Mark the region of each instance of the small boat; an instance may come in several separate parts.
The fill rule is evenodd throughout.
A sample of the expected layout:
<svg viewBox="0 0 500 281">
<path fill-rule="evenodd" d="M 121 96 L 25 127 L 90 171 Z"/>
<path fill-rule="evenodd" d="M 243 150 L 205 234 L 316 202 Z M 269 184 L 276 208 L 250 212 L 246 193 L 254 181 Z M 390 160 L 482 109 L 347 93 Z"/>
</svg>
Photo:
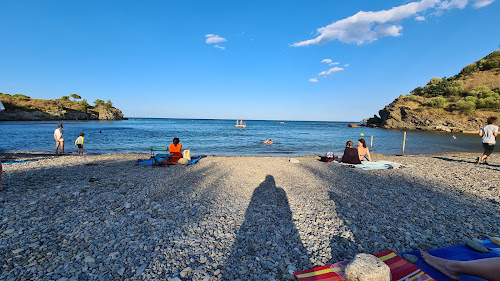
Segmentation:
<svg viewBox="0 0 500 281">
<path fill-rule="evenodd" d="M 243 120 L 237 120 L 236 123 L 237 124 L 233 126 L 241 128 L 246 128 L 246 123 L 243 123 Z"/>
<path fill-rule="evenodd" d="M 280 124 L 285 124 L 285 122 L 280 122 Z"/>
</svg>

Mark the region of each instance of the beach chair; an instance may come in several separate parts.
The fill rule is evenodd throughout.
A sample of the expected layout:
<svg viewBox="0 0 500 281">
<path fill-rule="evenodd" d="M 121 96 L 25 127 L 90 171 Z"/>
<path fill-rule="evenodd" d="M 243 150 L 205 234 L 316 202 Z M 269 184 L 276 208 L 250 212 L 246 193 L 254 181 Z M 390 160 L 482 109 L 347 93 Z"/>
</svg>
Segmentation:
<svg viewBox="0 0 500 281">
<path fill-rule="evenodd" d="M 169 151 L 169 150 L 168 146 L 153 146 L 150 148 L 151 152 L 151 157 L 154 157 L 156 153 L 161 152 Z"/>
</svg>

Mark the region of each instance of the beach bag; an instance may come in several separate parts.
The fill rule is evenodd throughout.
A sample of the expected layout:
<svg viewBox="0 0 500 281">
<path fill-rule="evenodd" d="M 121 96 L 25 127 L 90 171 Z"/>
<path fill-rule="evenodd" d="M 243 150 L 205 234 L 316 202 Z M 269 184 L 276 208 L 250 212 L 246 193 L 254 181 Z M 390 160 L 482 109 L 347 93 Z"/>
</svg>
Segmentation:
<svg viewBox="0 0 500 281">
<path fill-rule="evenodd" d="M 330 162 L 334 160 L 334 153 L 332 152 L 328 152 L 324 155 L 326 156 L 321 156 L 321 157 L 320 161 L 325 162 Z"/>
<path fill-rule="evenodd" d="M 181 158 L 184 158 L 190 161 L 191 160 L 191 156 L 190 151 L 189 149 L 183 151 L 183 157 Z"/>
</svg>

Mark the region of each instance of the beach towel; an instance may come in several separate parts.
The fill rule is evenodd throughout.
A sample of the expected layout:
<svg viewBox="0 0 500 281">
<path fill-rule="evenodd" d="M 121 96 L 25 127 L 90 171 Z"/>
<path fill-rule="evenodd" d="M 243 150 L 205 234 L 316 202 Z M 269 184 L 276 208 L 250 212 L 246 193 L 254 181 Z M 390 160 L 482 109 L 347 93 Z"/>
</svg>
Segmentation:
<svg viewBox="0 0 500 281">
<path fill-rule="evenodd" d="M 394 162 L 388 161 L 381 160 L 377 161 L 362 161 L 362 164 L 356 164 L 340 163 L 338 164 L 345 165 L 364 170 L 370 170 L 391 169 L 398 169 L 404 167 L 409 167 L 409 166 L 402 164 Z"/>
<path fill-rule="evenodd" d="M 27 160 L 23 161 L 14 161 L 6 162 L 2 162 L 2 164 L 10 165 L 11 164 L 21 164 L 30 162 L 33 160 Z"/>
<path fill-rule="evenodd" d="M 392 277 L 392 281 L 401 281 L 405 280 L 420 281 L 434 281 L 434 279 L 416 265 L 408 262 L 402 258 L 393 251 L 391 250 L 374 255 L 390 267 Z M 293 272 L 298 281 L 345 281 L 345 276 L 344 272 L 346 267 L 350 261 L 343 261 L 335 264 L 323 266 L 298 272 Z"/>
<path fill-rule="evenodd" d="M 483 239 L 481 244 L 486 247 L 490 249 L 490 253 L 481 253 L 473 250 L 465 244 L 435 249 L 427 251 L 431 255 L 446 259 L 466 261 L 467 260 L 472 260 L 495 257 L 500 257 L 500 246 L 494 244 L 488 239 Z M 419 251 L 411 251 L 404 254 L 411 254 L 417 256 L 420 260 L 415 264 L 418 266 L 430 275 L 434 277 L 438 281 L 453 281 L 424 262 Z M 485 280 L 480 278 L 469 276 L 462 275 L 460 278 L 461 281 L 470 281 Z"/>
<path fill-rule="evenodd" d="M 138 165 L 152 166 L 167 160 L 170 154 L 159 154 L 145 161 L 138 161 L 137 164 Z M 190 165 L 195 164 L 203 157 L 199 156 L 191 159 L 186 165 Z"/>
</svg>

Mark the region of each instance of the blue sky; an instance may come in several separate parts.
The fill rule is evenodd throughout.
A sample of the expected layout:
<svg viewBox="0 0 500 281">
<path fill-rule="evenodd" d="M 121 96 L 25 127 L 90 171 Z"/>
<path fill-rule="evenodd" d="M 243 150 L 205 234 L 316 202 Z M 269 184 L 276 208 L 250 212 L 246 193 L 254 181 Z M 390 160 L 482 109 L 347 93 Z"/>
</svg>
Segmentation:
<svg viewBox="0 0 500 281">
<path fill-rule="evenodd" d="M 309 1 L 122 1 L 16 1 L 0 1 L 0 92 L 48 99 L 76 93 L 92 103 L 96 99 L 110 100 L 129 117 L 151 117 L 295 120 L 357 121 L 372 116 L 395 98 L 427 83 L 430 78 L 455 75 L 464 66 L 498 49 L 500 44 L 499 1 L 492 0 L 352 1 L 313 0 Z"/>
</svg>

